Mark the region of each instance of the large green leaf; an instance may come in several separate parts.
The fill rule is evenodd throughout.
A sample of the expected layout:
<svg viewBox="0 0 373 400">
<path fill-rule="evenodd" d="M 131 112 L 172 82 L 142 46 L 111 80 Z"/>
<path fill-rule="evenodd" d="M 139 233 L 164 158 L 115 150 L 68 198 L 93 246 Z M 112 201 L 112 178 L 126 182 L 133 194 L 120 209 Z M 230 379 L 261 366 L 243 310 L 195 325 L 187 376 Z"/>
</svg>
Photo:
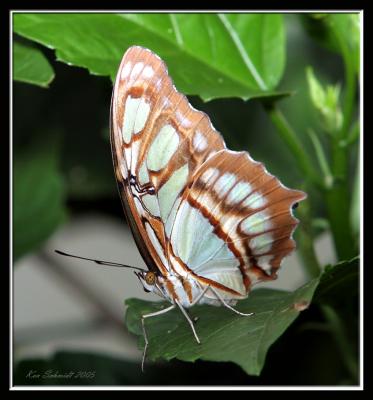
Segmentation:
<svg viewBox="0 0 373 400">
<path fill-rule="evenodd" d="M 48 87 L 54 77 L 54 71 L 48 61 L 40 50 L 14 41 L 13 48 L 13 79 L 19 81 L 28 83 L 44 87 Z"/>
<path fill-rule="evenodd" d="M 64 221 L 66 214 L 64 206 L 64 188 L 62 178 L 58 172 L 57 165 L 57 153 L 54 145 L 45 143 L 39 147 L 34 146 L 20 152 L 15 150 L 14 159 L 13 182 L 13 250 L 14 260 L 28 252 L 37 248 L 52 234 L 59 224 Z"/>
<path fill-rule="evenodd" d="M 186 320 L 179 310 L 174 310 L 166 314 L 145 320 L 149 340 L 148 357 L 153 360 L 162 358 L 168 360 L 175 358 L 185 361 L 194 361 L 198 359 L 213 361 L 231 361 L 239 365 L 250 375 L 259 375 L 263 367 L 266 355 L 269 348 L 283 333 L 298 315 L 300 311 L 304 310 L 311 301 L 315 289 L 319 279 L 315 279 L 292 293 L 277 290 L 261 289 L 253 291 L 249 298 L 238 303 L 237 309 L 242 312 L 254 312 L 255 315 L 248 317 L 240 316 L 223 307 L 199 306 L 194 307 L 191 311 L 193 318 L 198 317 L 196 328 L 202 344 L 197 344 Z M 129 330 L 140 337 L 140 348 L 144 346 L 140 321 L 142 315 L 157 311 L 167 306 L 165 303 L 151 302 L 135 299 L 130 299 L 126 301 L 128 308 L 126 316 L 126 323 Z"/>
<path fill-rule="evenodd" d="M 334 305 L 346 300 L 346 297 L 350 299 L 358 293 L 359 283 L 358 279 L 359 277 L 359 264 L 360 258 L 358 256 L 348 261 L 343 261 L 334 265 L 330 265 L 326 266 L 324 272 L 321 277 L 320 282 L 315 292 L 314 300 L 318 302 L 327 303 Z"/>
<path fill-rule="evenodd" d="M 19 34 L 55 49 L 58 59 L 67 63 L 88 68 L 93 74 L 108 75 L 114 78 L 122 55 L 128 47 L 135 44 L 148 47 L 160 55 L 166 62 L 178 88 L 187 94 L 197 94 L 206 99 L 237 96 L 246 99 L 263 95 L 276 95 L 275 88 L 282 76 L 285 60 L 285 38 L 282 16 L 278 14 L 64 14 L 14 14 L 14 30 Z"/>
</svg>

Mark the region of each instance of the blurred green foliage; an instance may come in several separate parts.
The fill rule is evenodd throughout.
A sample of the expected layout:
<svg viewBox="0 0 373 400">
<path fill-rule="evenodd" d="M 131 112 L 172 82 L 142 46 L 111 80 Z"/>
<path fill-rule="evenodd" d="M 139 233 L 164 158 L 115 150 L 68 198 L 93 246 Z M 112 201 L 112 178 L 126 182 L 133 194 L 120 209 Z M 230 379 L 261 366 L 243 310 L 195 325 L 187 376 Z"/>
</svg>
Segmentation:
<svg viewBox="0 0 373 400">
<path fill-rule="evenodd" d="M 319 113 L 322 124 L 322 128 L 327 132 L 337 132 L 342 126 L 343 116 L 339 105 L 340 99 L 340 85 L 328 85 L 324 88 L 317 79 L 312 69 L 313 68 L 307 68 L 307 77 L 311 99 L 314 106 Z"/>
<path fill-rule="evenodd" d="M 58 147 L 55 140 L 50 140 L 42 143 L 36 142 L 26 150 L 18 152 L 14 160 L 13 179 L 14 183 L 13 202 L 14 213 L 13 218 L 14 239 L 13 255 L 15 260 L 24 255 L 39 248 L 58 226 L 66 220 L 65 193 L 63 178 L 58 167 Z"/>
<path fill-rule="evenodd" d="M 39 49 L 22 44 L 18 42 L 14 42 L 13 52 L 14 56 L 14 62 L 13 79 L 19 81 L 34 84 L 43 87 L 48 87 L 54 77 L 54 73 L 53 69 L 43 54 Z"/>
<path fill-rule="evenodd" d="M 267 168 L 289 186 L 302 188 L 308 192 L 307 206 L 301 206 L 298 212 L 302 222 L 296 234 L 304 267 L 317 282 L 324 267 L 320 266 L 314 251 L 314 241 L 319 233 L 330 228 L 339 263 L 326 269 L 309 310 L 297 319 L 295 326 L 311 333 L 310 352 L 302 346 L 295 356 L 306 360 L 302 377 L 295 370 L 292 346 L 286 347 L 286 340 L 297 342 L 297 335 L 291 325 L 268 354 L 268 359 L 276 366 L 276 354 L 293 360 L 293 365 L 285 363 L 299 384 L 357 384 L 358 293 L 352 292 L 349 302 L 332 304 L 319 294 L 329 282 L 333 283 L 333 297 L 346 292 L 346 281 L 349 288 L 358 286 L 358 260 L 347 261 L 359 253 L 359 171 L 358 166 L 359 114 L 358 96 L 359 62 L 359 16 L 355 14 L 290 15 L 232 14 L 227 15 L 143 14 L 19 14 L 14 14 L 14 79 L 46 87 L 56 75 L 48 90 L 18 82 L 14 83 L 14 193 L 13 216 L 15 258 L 36 250 L 66 218 L 66 209 L 80 213 L 79 203 L 84 202 L 84 209 L 91 207 L 101 211 L 119 203 L 112 167 L 108 134 L 111 81 L 98 75 L 114 78 L 120 60 L 127 47 L 136 44 L 151 48 L 165 60 L 179 90 L 188 94 L 193 106 L 207 112 L 217 129 L 221 131 L 229 148 L 249 151 L 254 158 L 265 162 Z M 276 375 L 264 364 L 264 383 L 276 383 Z M 264 356 L 259 364 L 244 367 L 248 373 L 258 374 L 264 362 Z M 166 347 L 161 355 L 156 340 L 153 344 L 157 357 L 171 358 Z M 153 306 L 133 303 L 129 316 L 141 309 Z M 272 328 L 277 339 L 290 323 Z M 119 218 L 124 218 L 118 206 L 114 211 Z M 169 322 L 178 315 L 162 317 Z M 107 376 L 107 384 L 116 381 Z M 266 353 L 273 340 L 264 347 Z M 216 356 L 210 359 L 228 359 Z"/>
</svg>

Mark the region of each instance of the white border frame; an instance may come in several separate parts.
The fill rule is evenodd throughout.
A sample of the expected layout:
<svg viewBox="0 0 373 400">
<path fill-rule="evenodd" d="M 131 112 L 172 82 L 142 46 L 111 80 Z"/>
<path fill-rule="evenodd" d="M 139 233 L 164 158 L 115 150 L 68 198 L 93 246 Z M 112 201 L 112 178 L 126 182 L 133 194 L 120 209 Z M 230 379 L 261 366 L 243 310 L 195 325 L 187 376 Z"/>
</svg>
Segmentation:
<svg viewBox="0 0 373 400">
<path fill-rule="evenodd" d="M 9 85 L 10 103 L 9 117 L 10 127 L 9 158 L 10 166 L 10 212 L 9 216 L 10 236 L 9 244 L 10 264 L 10 298 L 9 355 L 9 374 L 10 390 L 106 390 L 131 390 L 135 389 L 147 391 L 152 390 L 217 390 L 221 391 L 242 390 L 265 390 L 269 391 L 290 390 L 364 390 L 364 373 L 363 362 L 364 356 L 362 335 L 364 326 L 363 305 L 364 290 L 363 285 L 364 269 L 362 268 L 364 264 L 363 231 L 363 217 L 364 213 L 363 204 L 363 162 L 364 156 L 363 145 L 364 85 L 363 67 L 364 57 L 363 45 L 364 15 L 364 10 L 360 9 L 340 10 L 322 10 L 318 9 L 302 10 L 197 10 L 112 10 L 25 10 L 11 10 L 9 18 L 10 70 L 10 81 Z M 115 12 L 138 13 L 164 13 L 168 12 L 183 13 L 268 13 L 295 14 L 321 12 L 326 13 L 360 13 L 360 19 L 360 141 L 359 145 L 360 151 L 360 301 L 359 305 L 360 329 L 360 340 L 359 344 L 360 354 L 360 384 L 356 386 L 69 386 L 65 385 L 61 386 L 13 386 L 13 379 L 13 285 L 13 245 L 12 241 L 13 233 L 12 219 L 13 211 L 13 142 L 13 66 L 13 14 L 22 13 L 106 13 L 110 14 Z"/>
</svg>

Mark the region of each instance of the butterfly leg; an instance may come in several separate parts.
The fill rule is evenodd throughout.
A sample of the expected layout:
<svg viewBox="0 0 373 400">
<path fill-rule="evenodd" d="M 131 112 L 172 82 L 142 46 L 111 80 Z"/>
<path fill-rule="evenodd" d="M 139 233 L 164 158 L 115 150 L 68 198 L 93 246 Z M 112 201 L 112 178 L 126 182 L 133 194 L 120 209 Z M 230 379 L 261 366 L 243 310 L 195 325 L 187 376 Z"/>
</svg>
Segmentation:
<svg viewBox="0 0 373 400">
<path fill-rule="evenodd" d="M 246 316 L 250 316 L 254 314 L 253 312 L 251 313 L 245 313 L 239 312 L 239 311 L 235 309 L 227 303 L 225 301 L 221 295 L 217 292 L 215 288 L 211 287 L 209 287 L 210 289 L 221 302 L 224 306 L 234 312 L 239 315 Z"/>
<path fill-rule="evenodd" d="M 147 314 L 141 316 L 141 319 L 143 334 L 145 342 L 145 345 L 143 353 L 142 362 L 141 366 L 142 368 L 143 373 L 144 371 L 144 365 L 146 353 L 147 348 L 149 343 L 148 340 L 145 327 L 145 319 L 151 317 L 160 315 L 170 311 L 175 308 L 175 304 L 171 305 L 171 306 L 161 310 L 153 313 Z"/>
<path fill-rule="evenodd" d="M 193 322 L 188 314 L 183 307 L 178 301 L 179 300 L 175 300 L 176 305 L 177 304 L 181 311 L 184 315 L 190 325 L 193 332 L 195 338 L 198 344 L 200 344 L 201 343 L 197 334 L 195 330 Z"/>
<path fill-rule="evenodd" d="M 207 285 L 200 293 L 196 298 L 191 304 L 190 307 L 192 307 L 197 304 L 207 291 L 210 287 L 210 285 Z M 199 287 L 201 287 L 200 284 Z"/>
<path fill-rule="evenodd" d="M 208 290 L 209 286 L 206 286 L 203 290 L 202 289 L 202 287 L 200 285 L 201 291 L 199 295 L 198 295 L 190 305 L 189 307 L 191 308 L 199 302 L 202 297 L 203 297 L 207 290 Z M 199 317 L 193 317 L 190 312 L 187 311 L 189 310 L 185 310 L 188 314 L 189 318 L 194 321 L 195 324 L 198 321 Z"/>
</svg>

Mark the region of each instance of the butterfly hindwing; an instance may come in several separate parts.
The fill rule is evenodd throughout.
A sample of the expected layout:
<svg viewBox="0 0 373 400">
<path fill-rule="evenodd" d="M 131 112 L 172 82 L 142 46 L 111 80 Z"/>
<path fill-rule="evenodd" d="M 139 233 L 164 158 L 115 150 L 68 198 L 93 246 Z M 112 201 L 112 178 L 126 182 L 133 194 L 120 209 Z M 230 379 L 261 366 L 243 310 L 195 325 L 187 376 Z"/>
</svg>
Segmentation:
<svg viewBox="0 0 373 400">
<path fill-rule="evenodd" d="M 179 258 L 201 283 L 209 281 L 217 282 L 235 291 L 242 296 L 246 295 L 252 284 L 262 280 L 274 279 L 283 258 L 296 247 L 291 235 L 299 221 L 292 214 L 292 206 L 305 197 L 303 192 L 289 189 L 282 185 L 277 178 L 267 172 L 262 164 L 254 161 L 246 152 L 235 152 L 228 150 L 222 150 L 211 157 L 196 171 L 192 184 L 184 193 L 176 218 L 171 237 L 171 243 L 174 255 Z"/>
</svg>

